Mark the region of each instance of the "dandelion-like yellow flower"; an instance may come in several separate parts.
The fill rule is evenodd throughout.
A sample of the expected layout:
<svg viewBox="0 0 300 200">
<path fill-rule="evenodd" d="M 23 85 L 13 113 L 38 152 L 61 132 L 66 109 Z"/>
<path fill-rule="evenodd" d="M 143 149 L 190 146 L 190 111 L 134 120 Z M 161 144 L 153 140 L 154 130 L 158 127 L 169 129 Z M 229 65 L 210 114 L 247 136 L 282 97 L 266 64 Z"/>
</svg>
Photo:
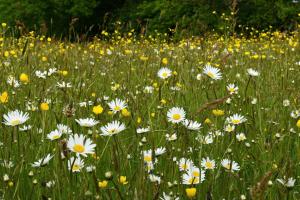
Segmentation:
<svg viewBox="0 0 300 200">
<path fill-rule="evenodd" d="M 213 109 L 215 110 L 212 110 L 213 115 L 218 116 L 223 116 L 224 114 L 224 110 L 217 109 Z"/>
<path fill-rule="evenodd" d="M 168 63 L 168 59 L 167 58 L 163 58 L 162 60 L 162 64 L 167 65 Z"/>
<path fill-rule="evenodd" d="M 0 97 L 0 102 L 3 103 L 7 103 L 8 101 L 8 94 L 6 91 L 2 93 Z"/>
<path fill-rule="evenodd" d="M 48 111 L 49 109 L 49 104 L 46 102 L 44 102 L 40 104 L 40 109 L 43 111 Z"/>
<path fill-rule="evenodd" d="M 125 179 L 127 179 L 126 176 L 120 176 L 119 179 L 119 183 L 123 184 L 124 185 L 128 183 L 129 182 Z"/>
<path fill-rule="evenodd" d="M 103 111 L 103 107 L 100 105 L 96 105 L 98 106 L 94 106 L 92 111 L 93 111 L 94 114 L 98 115 L 102 113 Z"/>
<path fill-rule="evenodd" d="M 131 113 L 125 108 L 123 110 L 122 108 L 121 114 L 125 117 L 129 117 Z"/>
<path fill-rule="evenodd" d="M 98 187 L 101 188 L 106 188 L 108 184 L 108 181 L 104 180 L 103 181 L 99 181 L 98 183 Z"/>
<path fill-rule="evenodd" d="M 195 197 L 196 196 L 196 192 L 197 192 L 196 188 L 187 188 L 185 189 L 187 197 L 191 199 Z"/>
<path fill-rule="evenodd" d="M 23 73 L 22 73 L 19 78 L 22 83 L 27 84 L 29 82 L 29 78 L 27 74 Z"/>
<path fill-rule="evenodd" d="M 297 127 L 300 128 L 300 119 L 299 119 L 296 124 Z"/>
</svg>

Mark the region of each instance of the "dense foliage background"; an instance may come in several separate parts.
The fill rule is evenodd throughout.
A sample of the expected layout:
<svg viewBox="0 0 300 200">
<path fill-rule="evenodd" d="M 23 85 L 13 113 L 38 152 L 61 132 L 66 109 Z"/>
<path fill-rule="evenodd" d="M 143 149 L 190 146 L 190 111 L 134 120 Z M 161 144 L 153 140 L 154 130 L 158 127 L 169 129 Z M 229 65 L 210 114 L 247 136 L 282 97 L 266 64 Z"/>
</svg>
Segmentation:
<svg viewBox="0 0 300 200">
<path fill-rule="evenodd" d="M 273 28 L 284 30 L 289 30 L 294 28 L 300 11 L 300 3 L 296 0 L 113 0 L 47 0 L 0 0 L 0 22 L 5 22 L 11 25 L 17 25 L 20 31 L 37 30 L 52 36 L 67 36 L 74 32 L 82 34 L 86 36 L 101 32 L 101 30 L 115 30 L 117 24 L 123 30 L 134 29 L 141 33 L 152 33 L 157 30 L 159 32 L 169 32 L 173 34 L 186 35 L 196 35 L 200 33 L 213 30 L 218 31 L 224 30 L 229 24 L 249 26 L 259 29 L 269 28 L 270 24 Z M 239 26 L 234 26 L 233 29 L 239 30 Z M 122 24 L 113 23 L 119 20 Z"/>
</svg>

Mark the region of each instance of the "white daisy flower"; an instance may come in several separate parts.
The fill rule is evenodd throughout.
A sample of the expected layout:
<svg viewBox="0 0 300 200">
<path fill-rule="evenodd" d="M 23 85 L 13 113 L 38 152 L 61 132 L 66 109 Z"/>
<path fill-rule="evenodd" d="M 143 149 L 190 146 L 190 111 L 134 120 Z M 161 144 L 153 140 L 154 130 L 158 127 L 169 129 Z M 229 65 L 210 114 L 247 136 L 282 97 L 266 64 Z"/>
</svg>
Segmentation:
<svg viewBox="0 0 300 200">
<path fill-rule="evenodd" d="M 182 184 L 187 185 L 192 185 L 198 184 L 204 181 L 205 177 L 205 174 L 203 170 L 200 171 L 200 169 L 198 167 L 192 166 L 182 175 Z"/>
<path fill-rule="evenodd" d="M 201 126 L 201 123 L 196 122 L 198 121 L 194 121 L 186 119 L 183 121 L 183 124 L 187 129 L 196 131 L 200 130 Z"/>
<path fill-rule="evenodd" d="M 154 89 L 154 87 L 150 86 L 145 86 L 143 92 L 149 94 L 153 93 Z"/>
<path fill-rule="evenodd" d="M 158 176 L 153 174 L 150 174 L 149 177 L 150 181 L 153 182 L 157 182 L 159 185 L 161 181 L 161 177 Z"/>
<path fill-rule="evenodd" d="M 110 102 L 108 104 L 110 108 L 113 113 L 116 113 L 122 110 L 127 107 L 127 103 L 124 101 L 117 98 L 114 100 L 113 100 Z"/>
<path fill-rule="evenodd" d="M 147 173 L 151 173 L 154 169 L 154 165 L 152 161 L 148 162 L 144 162 L 145 164 L 145 166 Z"/>
<path fill-rule="evenodd" d="M 167 113 L 168 121 L 174 123 L 178 124 L 178 123 L 182 122 L 185 118 L 186 113 L 185 112 L 183 108 L 177 107 L 172 107 L 174 108 L 169 109 Z"/>
<path fill-rule="evenodd" d="M 36 72 L 35 70 L 35 75 L 39 78 L 46 79 L 47 73 L 47 71 L 43 71 L 43 72 L 38 70 Z"/>
<path fill-rule="evenodd" d="M 212 144 L 214 140 L 213 141 L 213 136 L 211 135 L 206 135 L 205 137 L 201 137 L 201 142 L 204 144 Z"/>
<path fill-rule="evenodd" d="M 48 76 L 50 76 L 55 73 L 57 72 L 57 68 L 50 68 L 47 73 Z"/>
<path fill-rule="evenodd" d="M 290 101 L 288 99 L 284 99 L 286 100 L 283 100 L 283 106 L 286 107 L 290 106 Z"/>
<path fill-rule="evenodd" d="M 125 125 L 122 123 L 118 121 L 114 121 L 110 123 L 109 123 L 106 125 L 101 127 L 100 129 L 102 133 L 102 134 L 99 135 L 107 136 L 111 136 L 117 134 L 126 129 Z"/>
<path fill-rule="evenodd" d="M 82 127 L 92 127 L 98 124 L 99 122 L 91 118 L 87 118 L 83 119 L 75 119 L 76 122 Z"/>
<path fill-rule="evenodd" d="M 31 125 L 25 126 L 27 125 L 25 125 L 19 128 L 20 131 L 27 131 L 33 128 L 32 127 Z"/>
<path fill-rule="evenodd" d="M 156 148 L 155 151 L 155 156 L 159 156 L 165 153 L 166 152 L 166 148 L 164 147 L 158 147 L 160 148 Z"/>
<path fill-rule="evenodd" d="M 224 131 L 230 133 L 234 131 L 235 129 L 235 125 L 228 124 L 224 127 Z"/>
<path fill-rule="evenodd" d="M 145 163 L 152 162 L 152 150 L 151 149 L 149 150 L 143 151 L 143 159 Z"/>
<path fill-rule="evenodd" d="M 211 170 L 215 168 L 215 161 L 210 159 L 208 156 L 207 158 L 203 158 L 201 162 L 201 166 L 205 169 L 207 170 L 210 169 Z"/>
<path fill-rule="evenodd" d="M 243 116 L 239 114 L 235 114 L 231 116 L 227 118 L 226 117 L 226 122 L 231 124 L 236 125 L 240 124 L 248 120 Z"/>
<path fill-rule="evenodd" d="M 291 177 L 287 179 L 284 175 L 283 179 L 275 179 L 284 186 L 289 188 L 294 187 L 294 186 L 296 179 L 295 179 L 292 177 Z"/>
<path fill-rule="evenodd" d="M 291 117 L 295 119 L 298 119 L 296 118 L 300 117 L 300 110 L 293 110 L 290 114 Z"/>
<path fill-rule="evenodd" d="M 148 128 L 137 128 L 136 131 L 138 134 L 145 133 L 150 131 L 150 127 L 146 127 Z"/>
<path fill-rule="evenodd" d="M 72 87 L 71 83 L 67 83 L 63 81 L 61 82 L 57 82 L 57 87 L 62 88 L 71 88 Z"/>
<path fill-rule="evenodd" d="M 172 196 L 172 194 L 167 195 L 164 191 L 162 197 L 160 197 L 160 200 L 179 200 L 179 197 L 176 197 Z"/>
<path fill-rule="evenodd" d="M 58 124 L 57 126 L 57 130 L 62 133 L 67 135 L 72 134 L 72 130 L 67 126 L 63 124 Z"/>
<path fill-rule="evenodd" d="M 84 167 L 84 161 L 79 157 L 72 157 L 68 162 L 68 169 L 72 171 L 73 172 L 80 172 Z"/>
<path fill-rule="evenodd" d="M 166 134 L 166 137 L 167 141 L 175 141 L 177 138 L 177 134 L 175 133 L 171 135 L 170 134 Z"/>
<path fill-rule="evenodd" d="M 40 159 L 32 164 L 31 163 L 32 167 L 41 167 L 47 165 L 51 159 L 52 159 L 54 155 L 47 154 L 45 157 Z"/>
<path fill-rule="evenodd" d="M 86 171 L 89 172 L 95 171 L 96 170 L 96 166 L 92 165 L 90 165 L 86 167 Z"/>
<path fill-rule="evenodd" d="M 180 172 L 181 171 L 185 171 L 192 167 L 194 164 L 190 159 L 182 158 L 181 158 L 178 163 L 179 167 Z"/>
<path fill-rule="evenodd" d="M 251 68 L 249 68 L 248 67 L 247 72 L 250 76 L 255 77 L 259 76 L 261 74 L 259 72 Z"/>
<path fill-rule="evenodd" d="M 239 133 L 241 134 L 237 134 L 236 137 L 238 141 L 242 141 L 246 140 L 246 137 L 244 133 Z"/>
<path fill-rule="evenodd" d="M 47 136 L 48 139 L 52 141 L 58 139 L 62 136 L 62 132 L 61 132 L 57 130 L 53 130 L 55 131 L 51 131 Z"/>
<path fill-rule="evenodd" d="M 227 88 L 227 91 L 231 94 L 237 94 L 238 92 L 238 86 L 237 86 L 234 84 L 228 84 L 226 88 Z"/>
<path fill-rule="evenodd" d="M 16 77 L 11 76 L 8 76 L 7 83 L 11 86 L 15 88 L 17 88 L 21 85 L 20 84 L 15 78 Z"/>
<path fill-rule="evenodd" d="M 226 169 L 232 171 L 230 172 L 238 171 L 240 170 L 240 166 L 234 161 L 232 161 L 228 159 L 224 159 L 221 161 L 221 165 Z"/>
<path fill-rule="evenodd" d="M 209 65 L 206 65 L 203 70 L 203 73 L 207 75 L 209 77 L 214 80 L 218 80 L 222 78 L 222 73 L 221 75 L 220 69 L 213 67 Z"/>
<path fill-rule="evenodd" d="M 6 114 L 3 115 L 4 121 L 3 123 L 8 126 L 17 126 L 22 124 L 26 122 L 29 118 L 29 117 L 28 113 L 23 113 L 22 111 L 16 110 L 15 111 L 11 111 Z"/>
<path fill-rule="evenodd" d="M 89 138 L 85 138 L 85 137 L 86 136 L 82 135 L 75 134 L 74 136 L 70 136 L 70 137 L 67 142 L 67 146 L 70 150 L 74 152 L 78 155 L 83 155 L 81 156 L 87 157 L 87 154 L 92 154 L 94 153 L 94 149 L 96 146 L 96 144 L 93 144 L 91 140 Z"/>
<path fill-rule="evenodd" d="M 166 79 L 170 77 L 172 75 L 172 71 L 168 68 L 164 68 L 166 67 L 162 68 L 157 72 L 158 77 L 162 79 Z"/>
</svg>

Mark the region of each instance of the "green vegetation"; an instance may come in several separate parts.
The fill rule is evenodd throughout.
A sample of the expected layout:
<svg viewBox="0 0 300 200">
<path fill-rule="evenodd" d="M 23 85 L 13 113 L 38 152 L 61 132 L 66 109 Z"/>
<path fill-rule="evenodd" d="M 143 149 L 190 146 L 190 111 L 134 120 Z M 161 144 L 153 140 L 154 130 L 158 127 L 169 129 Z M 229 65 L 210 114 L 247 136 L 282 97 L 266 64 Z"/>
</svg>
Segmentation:
<svg viewBox="0 0 300 200">
<path fill-rule="evenodd" d="M 300 199 L 300 165 L 300 109 L 299 102 L 300 66 L 299 29 L 291 33 L 253 31 L 247 38 L 242 35 L 222 36 L 211 34 L 206 37 L 195 37 L 173 42 L 167 36 L 165 40 L 159 33 L 137 39 L 132 31 L 124 35 L 117 31 L 112 34 L 102 32 L 104 39 L 95 37 L 92 41 L 79 43 L 63 42 L 31 32 L 18 38 L 7 36 L 9 27 L 2 23 L 0 41 L 1 50 L 0 57 L 0 114 L 1 118 L 0 133 L 0 199 L 120 199 L 124 200 L 183 199 Z"/>
<path fill-rule="evenodd" d="M 143 34 L 152 33 L 156 31 L 161 32 L 169 32 L 170 35 L 183 36 L 199 35 L 205 32 L 214 30 L 223 33 L 228 21 L 233 21 L 237 25 L 242 25 L 242 27 L 235 26 L 233 30 L 240 31 L 245 31 L 245 27 L 253 27 L 260 30 L 270 28 L 284 30 L 294 30 L 296 26 L 296 22 L 299 17 L 297 15 L 300 11 L 300 4 L 292 1 L 275 0 L 228 0 L 224 1 L 214 0 L 154 0 L 150 1 L 130 0 L 117 0 L 113 1 L 107 0 L 31 0 L 0 0 L 0 22 L 6 22 L 12 26 L 16 25 L 21 32 L 27 32 L 31 30 L 39 31 L 40 33 L 58 37 L 73 36 L 74 33 L 78 33 L 82 37 L 89 37 L 99 33 L 103 30 L 113 31 L 116 27 L 114 22 L 121 21 L 123 31 L 134 29 Z M 220 18 L 224 12 L 226 17 Z"/>
</svg>

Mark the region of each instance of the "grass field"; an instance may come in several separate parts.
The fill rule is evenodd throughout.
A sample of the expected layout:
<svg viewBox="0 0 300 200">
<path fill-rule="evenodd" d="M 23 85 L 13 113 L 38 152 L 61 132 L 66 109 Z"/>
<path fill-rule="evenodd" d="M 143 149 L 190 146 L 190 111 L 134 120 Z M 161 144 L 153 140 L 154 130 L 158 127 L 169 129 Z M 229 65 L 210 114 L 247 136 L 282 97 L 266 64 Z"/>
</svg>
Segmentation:
<svg viewBox="0 0 300 200">
<path fill-rule="evenodd" d="M 300 199 L 299 161 L 300 153 L 300 91 L 300 61 L 299 32 L 290 33 L 268 32 L 261 33 L 253 31 L 251 38 L 241 36 L 229 37 L 213 35 L 186 39 L 178 42 L 166 41 L 162 35 L 136 39 L 133 33 L 107 35 L 85 43 L 60 42 L 53 39 L 31 33 L 18 39 L 1 35 L 0 76 L 0 111 L 1 115 L 0 136 L 0 172 L 1 176 L 0 195 L 3 199 L 124 199 L 136 200 L 153 199 L 227 199 Z M 2 27 L 1 32 L 8 31 L 8 27 Z"/>
</svg>

